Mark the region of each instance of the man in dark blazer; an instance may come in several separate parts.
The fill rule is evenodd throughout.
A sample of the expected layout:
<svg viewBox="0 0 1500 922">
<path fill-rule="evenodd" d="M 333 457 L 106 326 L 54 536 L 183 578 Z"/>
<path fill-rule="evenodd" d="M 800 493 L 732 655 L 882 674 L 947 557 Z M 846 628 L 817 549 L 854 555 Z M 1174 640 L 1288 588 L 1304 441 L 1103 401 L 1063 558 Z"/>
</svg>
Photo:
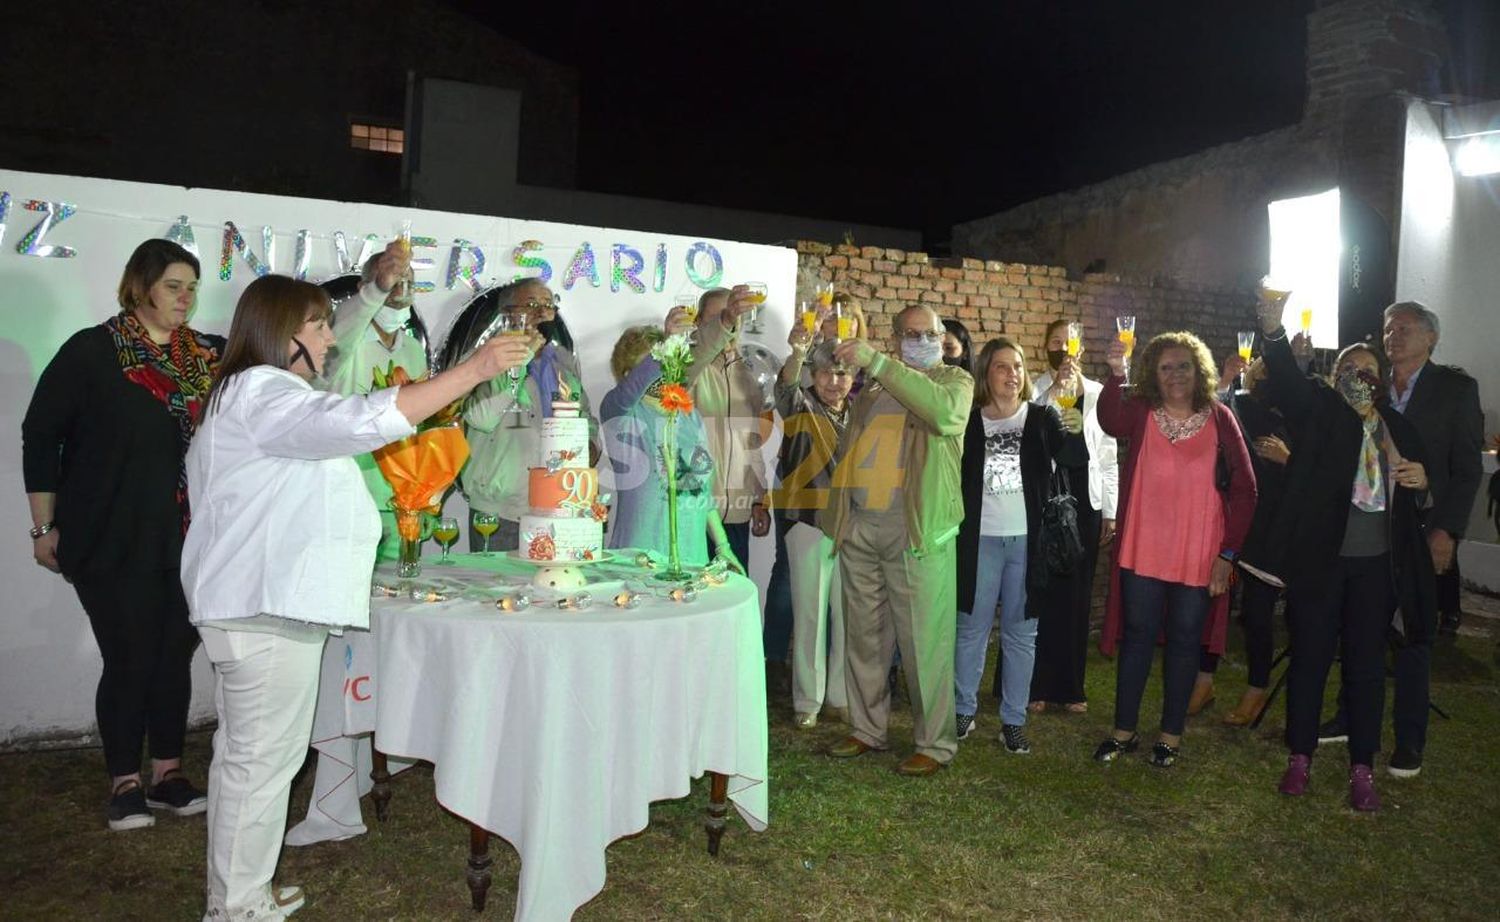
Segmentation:
<svg viewBox="0 0 1500 922">
<path fill-rule="evenodd" d="M 1455 367 L 1436 364 L 1430 360 L 1440 337 L 1439 317 L 1418 301 L 1394 302 L 1384 313 L 1383 345 L 1391 364 L 1390 403 L 1412 423 L 1424 442 L 1430 501 L 1422 517 L 1436 577 L 1440 632 L 1454 634 L 1459 622 L 1459 576 L 1456 547 L 1463 536 L 1482 477 L 1483 420 L 1476 380 Z M 1387 769 L 1393 777 L 1414 777 L 1420 772 L 1429 710 L 1430 637 L 1412 637 L 1395 652 L 1394 749 Z M 1319 738 L 1337 737 L 1338 730 L 1333 729 Z"/>
</svg>

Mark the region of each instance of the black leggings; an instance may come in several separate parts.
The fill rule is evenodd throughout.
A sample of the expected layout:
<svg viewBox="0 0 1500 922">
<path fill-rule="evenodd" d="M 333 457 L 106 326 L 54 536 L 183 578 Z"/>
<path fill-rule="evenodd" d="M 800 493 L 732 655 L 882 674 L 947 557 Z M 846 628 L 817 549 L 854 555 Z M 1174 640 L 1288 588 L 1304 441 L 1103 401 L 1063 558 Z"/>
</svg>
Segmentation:
<svg viewBox="0 0 1500 922">
<path fill-rule="evenodd" d="M 1241 581 L 1242 590 L 1240 610 L 1245 636 L 1246 654 L 1248 666 L 1248 685 L 1253 688 L 1265 689 L 1269 687 L 1271 669 L 1274 658 L 1274 640 L 1273 621 L 1274 609 L 1280 590 L 1254 577 L 1244 576 Z M 1210 653 L 1206 647 L 1201 651 L 1199 671 L 1211 674 L 1216 672 L 1220 659 L 1219 654 Z"/>
<path fill-rule="evenodd" d="M 1347 704 L 1348 748 L 1351 764 L 1370 765 L 1379 750 L 1384 699 L 1386 637 L 1394 608 L 1389 555 L 1369 557 L 1340 557 L 1319 582 L 1290 591 L 1293 613 L 1289 620 L 1292 648 L 1287 697 L 1287 738 L 1291 753 L 1311 756 L 1315 750 L 1327 676 L 1336 652 L 1341 652 L 1343 687 Z"/>
<path fill-rule="evenodd" d="M 75 577 L 73 585 L 88 616 L 104 662 L 96 696 L 96 715 L 108 772 L 113 778 L 139 772 L 143 738 L 149 738 L 150 756 L 157 760 L 178 759 L 182 754 L 191 689 L 190 664 L 200 636 L 190 622 L 178 570 L 115 574 L 107 577 Z"/>
</svg>

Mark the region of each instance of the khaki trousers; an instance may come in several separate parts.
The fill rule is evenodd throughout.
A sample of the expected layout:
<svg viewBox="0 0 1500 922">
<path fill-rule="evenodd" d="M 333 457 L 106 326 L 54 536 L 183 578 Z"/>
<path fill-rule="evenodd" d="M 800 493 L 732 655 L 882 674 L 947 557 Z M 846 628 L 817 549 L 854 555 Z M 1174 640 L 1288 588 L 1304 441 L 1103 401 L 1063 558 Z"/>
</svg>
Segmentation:
<svg viewBox="0 0 1500 922">
<path fill-rule="evenodd" d="M 852 509 L 839 559 L 844 599 L 847 698 L 853 736 L 874 748 L 886 749 L 890 696 L 887 678 L 895 649 L 899 647 L 913 709 L 915 750 L 942 763 L 949 762 L 957 751 L 954 687 L 956 620 L 955 544 L 951 539 L 921 558 L 909 552 L 905 515 L 899 511 L 872 513 Z"/>
</svg>

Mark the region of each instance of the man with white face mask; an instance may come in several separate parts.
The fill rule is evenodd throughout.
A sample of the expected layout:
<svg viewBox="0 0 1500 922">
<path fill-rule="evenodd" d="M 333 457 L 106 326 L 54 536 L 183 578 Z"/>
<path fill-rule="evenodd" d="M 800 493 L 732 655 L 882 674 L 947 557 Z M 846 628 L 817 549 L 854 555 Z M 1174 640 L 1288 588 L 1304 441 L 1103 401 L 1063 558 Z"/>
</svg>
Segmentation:
<svg viewBox="0 0 1500 922">
<path fill-rule="evenodd" d="M 326 360 L 321 388 L 343 395 L 367 394 L 374 390 L 373 375 L 377 368 L 383 373 L 392 365 L 403 368 L 413 381 L 428 372 L 425 349 L 406 327 L 413 310 L 410 298 L 410 255 L 394 240 L 384 251 L 368 260 L 362 270 L 362 283 L 357 295 L 342 302 L 336 309 L 333 317 L 335 343 Z M 395 559 L 399 546 L 393 513 L 387 505 L 393 494 L 370 454 L 355 456 L 364 480 L 382 517 L 382 536 L 378 554 L 381 559 Z M 402 278 L 408 279 L 408 285 L 397 287 Z"/>
<path fill-rule="evenodd" d="M 974 380 L 965 369 L 942 364 L 943 327 L 937 314 L 925 305 L 910 305 L 894 318 L 892 348 L 899 359 L 880 354 L 864 339 L 845 340 L 834 352 L 839 364 L 865 369 L 867 383 L 851 409 L 823 527 L 840 559 L 846 630 L 846 684 L 851 735 L 828 751 L 833 757 L 848 758 L 886 748 L 891 693 L 886 676 L 895 650 L 899 647 L 914 715 L 915 752 L 896 768 L 902 775 L 931 776 L 956 753 L 954 666 L 956 627 L 956 536 L 964 513 L 959 477 L 963 438 L 973 400 Z"/>
</svg>

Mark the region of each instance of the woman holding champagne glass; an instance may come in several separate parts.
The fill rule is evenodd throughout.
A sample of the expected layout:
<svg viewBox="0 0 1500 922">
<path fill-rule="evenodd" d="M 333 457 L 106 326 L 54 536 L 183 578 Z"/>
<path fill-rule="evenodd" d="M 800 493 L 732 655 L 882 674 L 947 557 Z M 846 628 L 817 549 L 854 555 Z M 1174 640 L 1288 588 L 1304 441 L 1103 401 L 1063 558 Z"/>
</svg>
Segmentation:
<svg viewBox="0 0 1500 922">
<path fill-rule="evenodd" d="M 1037 651 L 1030 698 L 1032 712 L 1043 712 L 1049 704 L 1073 713 L 1083 713 L 1087 708 L 1084 680 L 1089 620 L 1098 552 L 1114 538 L 1118 487 L 1117 442 L 1100 427 L 1097 404 L 1104 386 L 1084 376 L 1081 369 L 1081 332 L 1079 324 L 1059 317 L 1047 325 L 1044 349 L 1049 369 L 1035 380 L 1034 402 L 1058 406 L 1067 421 L 1076 413 L 1082 420 L 1081 431 L 1068 433 L 1056 463 L 1065 472 L 1077 505 L 1078 528 L 1086 553 L 1070 579 L 1055 580 L 1031 598 L 1038 621 Z"/>
<path fill-rule="evenodd" d="M 1136 380 L 1127 394 L 1125 380 L 1127 345 L 1123 323 L 1120 340 L 1111 344 L 1107 358 L 1112 373 L 1098 400 L 1098 417 L 1104 432 L 1130 442 L 1121 471 L 1113 579 L 1100 646 L 1107 656 L 1119 648 L 1113 733 L 1096 747 L 1094 759 L 1106 763 L 1139 747 L 1139 709 L 1159 638 L 1165 634 L 1161 731 L 1152 749 L 1151 764 L 1165 769 L 1176 762 L 1202 645 L 1221 653 L 1227 628 L 1228 590 L 1233 566 L 1254 513 L 1256 489 L 1247 448 L 1234 415 L 1215 398 L 1217 376 L 1211 354 L 1198 337 L 1186 332 L 1163 333 L 1153 338 L 1137 364 Z"/>
<path fill-rule="evenodd" d="M 380 535 L 380 520 L 353 457 L 413 433 L 416 425 L 480 384 L 524 362 L 530 350 L 526 342 L 497 337 L 459 365 L 425 381 L 348 397 L 312 388 L 333 342 L 330 301 L 320 287 L 284 276 L 268 275 L 251 282 L 237 304 L 223 358 L 186 460 L 187 484 L 196 514 L 182 545 L 182 587 L 215 673 L 217 718 L 208 802 L 207 918 L 241 920 L 284 919 L 303 904 L 301 888 L 270 886 L 282 843 L 290 786 L 308 747 L 324 642 L 330 631 L 368 625 L 370 576 Z"/>
<path fill-rule="evenodd" d="M 206 799 L 181 770 L 181 758 L 191 689 L 190 664 L 198 640 L 188 621 L 179 575 L 182 540 L 190 518 L 184 457 L 224 341 L 187 327 L 199 281 L 199 260 L 174 242 L 148 239 L 131 254 L 118 287 L 118 314 L 69 338 L 41 374 L 22 425 L 23 474 L 31 512 L 33 554 L 38 564 L 64 576 L 77 592 L 104 660 L 94 704 L 111 786 L 106 814 L 109 828 L 118 832 L 152 825 L 154 809 L 182 816 L 204 812 Z M 141 749 L 148 741 L 152 767 L 149 788 L 141 777 Z"/>
</svg>

